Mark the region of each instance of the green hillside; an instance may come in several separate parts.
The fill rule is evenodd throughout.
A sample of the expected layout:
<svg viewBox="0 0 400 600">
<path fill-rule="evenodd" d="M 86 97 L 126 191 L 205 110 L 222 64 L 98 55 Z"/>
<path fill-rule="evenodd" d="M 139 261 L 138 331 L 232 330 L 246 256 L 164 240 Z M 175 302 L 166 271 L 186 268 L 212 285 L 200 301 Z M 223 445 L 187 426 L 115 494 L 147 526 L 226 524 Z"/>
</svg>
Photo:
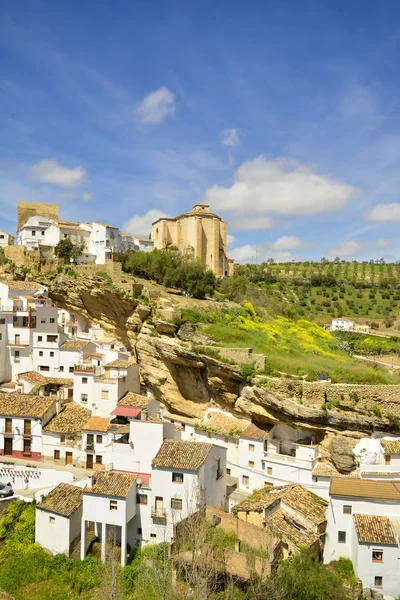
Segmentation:
<svg viewBox="0 0 400 600">
<path fill-rule="evenodd" d="M 194 309 L 182 309 L 181 322 L 199 323 L 201 331 L 209 335 L 219 346 L 232 347 L 251 347 L 255 353 L 264 353 L 267 357 L 265 375 L 280 375 L 284 373 L 297 376 L 307 376 L 307 380 L 315 380 L 322 375 L 330 378 L 334 382 L 344 382 L 377 384 L 400 383 L 400 375 L 396 372 L 392 374 L 383 367 L 378 367 L 353 358 L 350 353 L 351 347 L 348 340 L 339 339 L 315 323 L 302 319 L 291 319 L 277 315 L 257 315 L 249 302 L 244 302 L 243 308 L 222 308 L 221 310 L 208 312 Z M 399 341 L 393 341 L 391 348 L 400 349 Z M 213 349 L 211 355 L 218 357 L 218 351 Z M 386 338 L 382 338 L 382 342 L 386 342 Z"/>
<path fill-rule="evenodd" d="M 382 261 L 374 262 L 324 262 L 282 263 L 276 264 L 271 262 L 254 265 L 236 265 L 234 276 L 221 282 L 219 290 L 226 298 L 240 302 L 248 298 L 254 305 L 264 307 L 273 312 L 284 315 L 304 317 L 322 324 L 328 322 L 334 317 L 346 315 L 361 318 L 369 322 L 378 319 L 384 320 L 388 328 L 392 325 L 400 309 L 400 263 L 386 264 Z"/>
</svg>

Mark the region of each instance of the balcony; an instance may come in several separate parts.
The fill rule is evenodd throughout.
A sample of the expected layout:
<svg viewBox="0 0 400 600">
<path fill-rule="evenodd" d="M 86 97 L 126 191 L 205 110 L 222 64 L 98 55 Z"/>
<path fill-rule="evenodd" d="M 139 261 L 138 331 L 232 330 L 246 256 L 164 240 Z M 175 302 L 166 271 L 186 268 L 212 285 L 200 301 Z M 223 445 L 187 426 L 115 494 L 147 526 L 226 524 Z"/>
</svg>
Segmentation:
<svg viewBox="0 0 400 600">
<path fill-rule="evenodd" d="M 85 450 L 88 451 L 94 451 L 94 442 L 87 442 L 85 446 Z"/>
<path fill-rule="evenodd" d="M 157 520 L 165 521 L 167 520 L 166 509 L 153 506 L 151 510 L 151 518 Z"/>
<path fill-rule="evenodd" d="M 273 439 L 268 441 L 266 451 L 264 451 L 264 461 L 280 462 L 281 463 L 292 464 L 301 468 L 312 469 L 319 455 L 319 447 L 317 444 L 307 443 L 302 444 L 284 440 Z"/>
</svg>

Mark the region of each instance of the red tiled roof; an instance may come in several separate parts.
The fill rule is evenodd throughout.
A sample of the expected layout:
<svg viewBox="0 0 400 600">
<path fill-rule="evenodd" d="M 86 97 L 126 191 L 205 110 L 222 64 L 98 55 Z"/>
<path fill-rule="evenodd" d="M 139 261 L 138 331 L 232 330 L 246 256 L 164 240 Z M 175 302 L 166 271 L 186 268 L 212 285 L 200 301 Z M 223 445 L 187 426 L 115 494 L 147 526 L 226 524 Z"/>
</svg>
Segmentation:
<svg viewBox="0 0 400 600">
<path fill-rule="evenodd" d="M 111 413 L 112 415 L 119 416 L 134 418 L 140 414 L 141 410 L 140 408 L 117 406 Z"/>
</svg>

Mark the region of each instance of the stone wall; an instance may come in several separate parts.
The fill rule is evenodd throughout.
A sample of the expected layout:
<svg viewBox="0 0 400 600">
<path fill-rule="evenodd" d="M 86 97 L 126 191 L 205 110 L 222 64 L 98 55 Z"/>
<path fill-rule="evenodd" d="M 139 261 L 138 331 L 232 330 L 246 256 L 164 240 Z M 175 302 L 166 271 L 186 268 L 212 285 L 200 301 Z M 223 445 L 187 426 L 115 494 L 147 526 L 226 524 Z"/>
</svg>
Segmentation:
<svg viewBox="0 0 400 600">
<path fill-rule="evenodd" d="M 328 401 L 348 409 L 373 411 L 378 405 L 384 415 L 390 413 L 400 416 L 400 385 L 363 385 L 340 383 L 333 384 L 329 381 L 310 382 L 298 380 L 271 378 L 268 382 L 268 388 L 275 392 L 294 398 L 301 399 L 304 406 L 319 408 Z"/>
<path fill-rule="evenodd" d="M 217 350 L 222 357 L 235 361 L 237 363 L 254 363 L 256 369 L 263 371 L 265 368 L 266 356 L 263 354 L 253 354 L 252 348 L 231 348 L 215 346 L 209 346 L 209 348 Z"/>
<path fill-rule="evenodd" d="M 4 253 L 5 257 L 14 262 L 17 267 L 25 266 L 25 246 L 21 245 L 11 245 L 13 246 L 8 246 L 4 248 Z"/>
<path fill-rule="evenodd" d="M 117 262 L 109 262 L 105 264 L 93 264 L 75 265 L 74 268 L 78 273 L 83 274 L 90 276 L 96 276 L 99 272 L 107 274 L 111 279 L 115 283 L 120 283 L 122 276 L 122 270 L 121 263 Z"/>
<path fill-rule="evenodd" d="M 40 203 L 20 201 L 17 208 L 17 231 L 21 228 L 31 216 L 39 216 L 46 217 L 51 219 L 58 220 L 58 204 L 54 204 Z"/>
</svg>

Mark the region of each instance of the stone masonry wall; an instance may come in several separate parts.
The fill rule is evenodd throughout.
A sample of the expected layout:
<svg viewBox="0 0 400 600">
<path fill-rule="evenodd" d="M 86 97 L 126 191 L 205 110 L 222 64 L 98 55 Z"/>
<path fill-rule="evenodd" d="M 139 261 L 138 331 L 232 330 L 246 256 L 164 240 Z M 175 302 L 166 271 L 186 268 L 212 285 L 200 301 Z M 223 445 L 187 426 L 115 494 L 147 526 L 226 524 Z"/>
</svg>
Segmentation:
<svg viewBox="0 0 400 600">
<path fill-rule="evenodd" d="M 77 265 L 73 267 L 81 274 L 85 274 L 91 276 L 95 276 L 100 272 L 105 273 L 109 276 L 114 283 L 120 282 L 122 277 L 122 270 L 121 263 L 117 262 L 111 262 L 104 264 L 93 264 Z"/>
<path fill-rule="evenodd" d="M 252 348 L 230 348 L 214 346 L 210 347 L 218 351 L 222 357 L 232 360 L 238 363 L 254 363 L 257 370 L 264 370 L 265 368 L 266 356 L 263 354 L 253 354 Z"/>
<path fill-rule="evenodd" d="M 378 405 L 384 415 L 390 413 L 400 416 L 400 385 L 363 385 L 339 383 L 334 384 L 329 381 L 314 382 L 310 382 L 298 380 L 274 379 L 271 378 L 268 382 L 268 387 L 273 391 L 292 397 L 301 398 L 303 406 L 319 408 L 326 402 L 340 403 L 340 405 L 362 410 L 372 410 Z"/>
</svg>

